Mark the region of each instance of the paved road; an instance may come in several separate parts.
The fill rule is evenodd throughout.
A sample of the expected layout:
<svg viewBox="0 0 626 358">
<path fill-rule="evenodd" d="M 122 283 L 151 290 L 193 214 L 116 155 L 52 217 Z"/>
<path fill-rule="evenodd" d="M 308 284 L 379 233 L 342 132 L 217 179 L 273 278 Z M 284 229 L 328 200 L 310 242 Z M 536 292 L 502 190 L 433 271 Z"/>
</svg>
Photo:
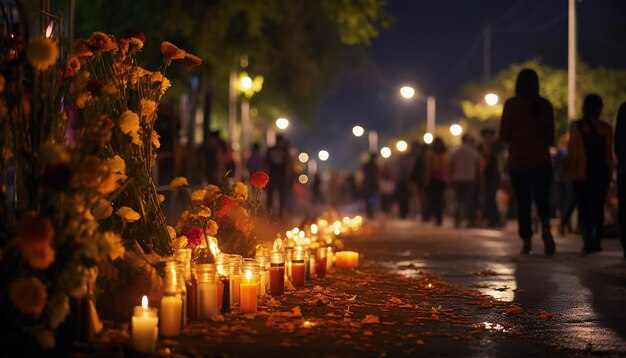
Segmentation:
<svg viewBox="0 0 626 358">
<path fill-rule="evenodd" d="M 478 344 L 469 342 L 467 355 L 484 356 L 520 356 L 520 349 L 529 349 L 535 355 L 577 355 L 598 354 L 610 356 L 626 356 L 626 264 L 618 240 L 605 240 L 603 252 L 585 256 L 580 253 L 581 243 L 578 236 L 556 237 L 557 252 L 554 257 L 543 256 L 543 244 L 537 234 L 532 245 L 536 251 L 528 256 L 519 256 L 521 241 L 516 237 L 514 224 L 502 230 L 468 229 L 454 229 L 446 222 L 442 229 L 410 221 L 380 220 L 371 224 L 379 229 L 371 236 L 349 240 L 347 245 L 357 248 L 364 253 L 366 262 L 408 276 L 418 276 L 420 271 L 443 273 L 443 279 L 478 289 L 500 300 L 528 309 L 537 309 L 556 314 L 552 319 L 531 321 L 522 329 L 528 338 L 524 343 L 502 340 L 484 340 Z M 497 321 L 503 317 L 480 317 L 476 318 Z"/>
</svg>

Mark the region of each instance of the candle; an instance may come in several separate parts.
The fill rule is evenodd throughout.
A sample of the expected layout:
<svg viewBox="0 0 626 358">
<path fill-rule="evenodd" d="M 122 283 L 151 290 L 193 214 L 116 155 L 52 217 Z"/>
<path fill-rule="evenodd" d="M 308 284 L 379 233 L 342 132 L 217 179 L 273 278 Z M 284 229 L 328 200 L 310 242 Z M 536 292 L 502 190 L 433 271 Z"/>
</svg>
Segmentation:
<svg viewBox="0 0 626 358">
<path fill-rule="evenodd" d="M 305 287 L 305 271 L 304 256 L 304 252 L 301 246 L 298 246 L 294 253 L 294 257 L 292 261 L 292 283 L 294 287 Z"/>
<path fill-rule="evenodd" d="M 285 272 L 287 277 L 291 282 L 292 276 L 292 261 L 294 249 L 294 247 L 287 247 L 285 249 L 284 260 Z"/>
<path fill-rule="evenodd" d="M 258 264 L 259 268 L 259 279 L 257 285 L 257 296 L 263 298 L 267 291 L 267 286 L 269 278 L 269 274 L 267 268 L 269 262 L 269 258 L 267 254 L 267 250 L 263 247 L 259 247 L 257 250 L 255 259 Z"/>
<path fill-rule="evenodd" d="M 359 256 L 358 252 L 348 251 L 341 251 L 336 253 L 335 257 L 336 259 L 335 266 L 338 268 L 356 268 L 358 265 Z"/>
<path fill-rule="evenodd" d="M 221 253 L 216 256 L 216 265 L 217 273 L 219 277 L 218 284 L 218 305 L 221 313 L 226 313 L 230 312 L 230 280 L 228 274 L 228 255 Z"/>
<path fill-rule="evenodd" d="M 156 309 L 148 307 L 148 300 L 147 296 L 143 296 L 142 301 L 142 305 L 134 307 L 134 314 L 132 318 L 132 345 L 135 350 L 142 353 L 151 353 L 155 352 L 158 333 L 158 319 Z"/>
<path fill-rule="evenodd" d="M 318 248 L 316 258 L 316 269 L 315 267 L 316 274 L 318 278 L 322 279 L 326 277 L 327 265 L 327 248 L 325 247 L 320 247 L 322 248 Z"/>
<path fill-rule="evenodd" d="M 244 272 L 245 272 L 244 277 L 240 284 L 240 308 L 241 312 L 252 313 L 257 311 L 257 296 L 256 292 L 257 288 L 257 279 L 258 269 L 251 268 L 247 268 Z"/>
<path fill-rule="evenodd" d="M 198 282 L 198 317 L 205 320 L 217 317 L 219 313 L 218 306 L 218 290 L 216 280 L 216 270 L 214 264 L 197 264 Z"/>
<path fill-rule="evenodd" d="M 230 306 L 237 305 L 240 303 L 240 289 L 241 275 L 242 257 L 239 255 L 230 255 L 229 262 L 230 289 Z"/>
<path fill-rule="evenodd" d="M 315 269 L 316 264 L 316 260 L 315 256 L 311 256 L 309 259 L 309 263 L 310 275 L 312 277 L 316 274 Z"/>
<path fill-rule="evenodd" d="M 159 322 L 161 335 L 168 337 L 180 336 L 182 330 L 184 310 L 181 286 L 184 287 L 182 275 L 177 270 L 177 265 L 175 261 L 166 262 L 164 282 L 164 295 L 161 301 L 160 318 Z"/>
<path fill-rule="evenodd" d="M 278 252 L 274 252 L 271 257 L 270 267 L 269 274 L 270 294 L 274 296 L 283 295 L 284 293 L 284 280 L 285 272 L 284 261 L 282 253 Z"/>
<path fill-rule="evenodd" d="M 330 270 L 332 268 L 334 261 L 334 255 L 331 247 L 328 247 L 327 250 L 327 267 L 326 265 L 327 270 Z"/>
</svg>

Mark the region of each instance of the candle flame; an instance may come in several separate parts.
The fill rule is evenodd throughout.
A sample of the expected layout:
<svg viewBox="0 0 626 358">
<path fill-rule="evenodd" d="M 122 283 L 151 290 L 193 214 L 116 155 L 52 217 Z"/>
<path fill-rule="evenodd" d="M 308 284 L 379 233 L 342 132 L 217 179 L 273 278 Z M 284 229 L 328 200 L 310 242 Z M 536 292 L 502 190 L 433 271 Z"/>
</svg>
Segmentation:
<svg viewBox="0 0 626 358">
<path fill-rule="evenodd" d="M 318 233 L 318 226 L 316 224 L 312 224 L 310 229 L 312 234 L 314 235 Z"/>
<path fill-rule="evenodd" d="M 210 236 L 209 239 L 209 247 L 211 252 L 213 253 L 214 257 L 218 257 L 216 256 L 221 252 L 218 246 L 218 242 L 217 238 Z"/>
<path fill-rule="evenodd" d="M 281 252 L 283 249 L 283 240 L 280 238 L 276 238 L 273 244 L 273 251 L 276 252 Z"/>
<path fill-rule="evenodd" d="M 297 227 L 294 227 L 293 230 L 292 230 L 295 235 L 298 235 L 300 231 L 301 230 Z"/>
<path fill-rule="evenodd" d="M 251 281 L 252 277 L 252 271 L 248 270 L 247 270 L 245 272 L 245 277 L 247 281 Z"/>
<path fill-rule="evenodd" d="M 304 231 L 300 231 L 298 235 L 299 235 L 300 238 L 304 238 L 305 237 L 305 233 Z"/>
<path fill-rule="evenodd" d="M 46 29 L 46 30 L 45 34 L 46 38 L 50 38 L 52 34 L 54 27 L 54 21 L 51 20 L 48 25 Z"/>
<path fill-rule="evenodd" d="M 142 307 L 144 310 L 148 308 L 148 297 L 144 295 L 142 298 Z"/>
</svg>

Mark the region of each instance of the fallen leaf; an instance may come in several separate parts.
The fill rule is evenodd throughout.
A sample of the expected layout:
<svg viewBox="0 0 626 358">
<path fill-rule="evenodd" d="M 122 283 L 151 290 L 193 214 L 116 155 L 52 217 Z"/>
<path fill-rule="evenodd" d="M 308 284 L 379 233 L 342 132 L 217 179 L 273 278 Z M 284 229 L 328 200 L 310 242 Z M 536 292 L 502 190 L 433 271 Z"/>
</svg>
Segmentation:
<svg viewBox="0 0 626 358">
<path fill-rule="evenodd" d="M 415 344 L 419 345 L 423 345 L 425 344 L 423 340 L 417 340 L 416 339 Z"/>
<path fill-rule="evenodd" d="M 318 285 L 317 285 L 313 287 L 312 291 L 315 292 L 320 292 L 324 290 Z"/>
<path fill-rule="evenodd" d="M 281 306 L 281 302 L 273 298 L 270 298 L 267 302 L 267 306 L 270 307 L 277 307 Z"/>
<path fill-rule="evenodd" d="M 505 314 L 509 315 L 510 314 L 516 314 L 523 313 L 524 310 L 520 307 L 509 307 L 505 312 Z"/>
<path fill-rule="evenodd" d="M 300 307 L 298 306 L 297 306 L 292 309 L 293 315 L 295 317 L 300 317 L 302 316 Z"/>
<path fill-rule="evenodd" d="M 367 330 L 369 331 L 364 331 L 363 334 L 363 336 L 369 337 L 374 336 L 374 332 L 372 331 Z"/>
<path fill-rule="evenodd" d="M 363 320 L 360 322 L 363 324 L 380 324 L 379 316 L 367 314 Z"/>
<path fill-rule="evenodd" d="M 395 297 L 391 297 L 389 300 L 390 303 L 395 304 L 403 304 L 403 301 Z"/>
<path fill-rule="evenodd" d="M 351 302 L 353 301 L 357 301 L 356 300 L 357 295 L 354 295 L 350 298 L 346 300 Z"/>
<path fill-rule="evenodd" d="M 295 290 L 295 288 L 287 277 L 285 277 L 284 286 L 285 290 L 291 291 Z"/>
</svg>

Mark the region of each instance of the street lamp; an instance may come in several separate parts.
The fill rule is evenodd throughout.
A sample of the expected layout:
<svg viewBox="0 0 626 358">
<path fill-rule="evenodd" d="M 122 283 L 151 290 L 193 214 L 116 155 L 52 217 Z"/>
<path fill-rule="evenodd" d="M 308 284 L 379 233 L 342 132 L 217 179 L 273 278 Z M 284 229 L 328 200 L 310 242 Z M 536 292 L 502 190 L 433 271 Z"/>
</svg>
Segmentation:
<svg viewBox="0 0 626 358">
<path fill-rule="evenodd" d="M 306 163 L 309 159 L 309 155 L 306 153 L 303 152 L 299 154 L 298 158 L 301 163 Z"/>
<path fill-rule="evenodd" d="M 413 87 L 408 86 L 404 86 L 400 88 L 400 94 L 403 99 L 409 100 L 415 97 L 415 98 L 426 103 L 426 107 L 427 115 L 426 123 L 427 131 L 433 134 L 435 130 L 436 112 L 436 100 L 434 96 L 427 96 L 419 94 Z M 400 127 L 398 122 L 396 126 Z"/>
<path fill-rule="evenodd" d="M 463 130 L 461 126 L 458 124 L 454 124 L 450 126 L 450 131 L 453 136 L 457 137 L 462 134 Z"/>
<path fill-rule="evenodd" d="M 352 128 L 352 133 L 357 137 L 361 137 L 364 133 L 365 131 L 363 127 L 357 125 Z"/>
<path fill-rule="evenodd" d="M 404 152 L 408 149 L 408 145 L 406 141 L 402 140 L 401 140 L 396 143 L 396 149 L 400 152 Z"/>
<path fill-rule="evenodd" d="M 329 155 L 328 151 L 324 150 L 320 150 L 318 154 L 318 156 L 321 161 L 325 161 L 329 159 Z"/>
<path fill-rule="evenodd" d="M 374 130 L 369 130 L 367 131 L 368 137 L 368 146 L 369 152 L 374 153 L 378 151 L 378 133 Z M 364 135 L 366 131 L 362 126 L 357 125 L 352 128 L 352 132 L 354 136 L 359 137 L 363 136 Z"/>
<path fill-rule="evenodd" d="M 289 120 L 285 118 L 278 118 L 275 123 L 277 128 L 281 130 L 285 130 L 289 125 Z"/>
<path fill-rule="evenodd" d="M 386 159 L 387 157 L 388 159 L 391 155 L 391 149 L 388 147 L 382 147 L 380 151 L 381 156 Z"/>
<path fill-rule="evenodd" d="M 431 144 L 433 142 L 434 138 L 432 133 L 428 132 L 424 134 L 423 139 L 426 144 Z"/>
<path fill-rule="evenodd" d="M 409 99 L 413 98 L 415 94 L 415 89 L 412 87 L 408 86 L 404 86 L 400 88 L 400 95 L 405 99 Z"/>
<path fill-rule="evenodd" d="M 485 95 L 484 99 L 486 103 L 486 104 L 492 107 L 496 105 L 498 103 L 499 99 L 498 95 L 497 95 L 493 93 L 489 93 Z"/>
</svg>

